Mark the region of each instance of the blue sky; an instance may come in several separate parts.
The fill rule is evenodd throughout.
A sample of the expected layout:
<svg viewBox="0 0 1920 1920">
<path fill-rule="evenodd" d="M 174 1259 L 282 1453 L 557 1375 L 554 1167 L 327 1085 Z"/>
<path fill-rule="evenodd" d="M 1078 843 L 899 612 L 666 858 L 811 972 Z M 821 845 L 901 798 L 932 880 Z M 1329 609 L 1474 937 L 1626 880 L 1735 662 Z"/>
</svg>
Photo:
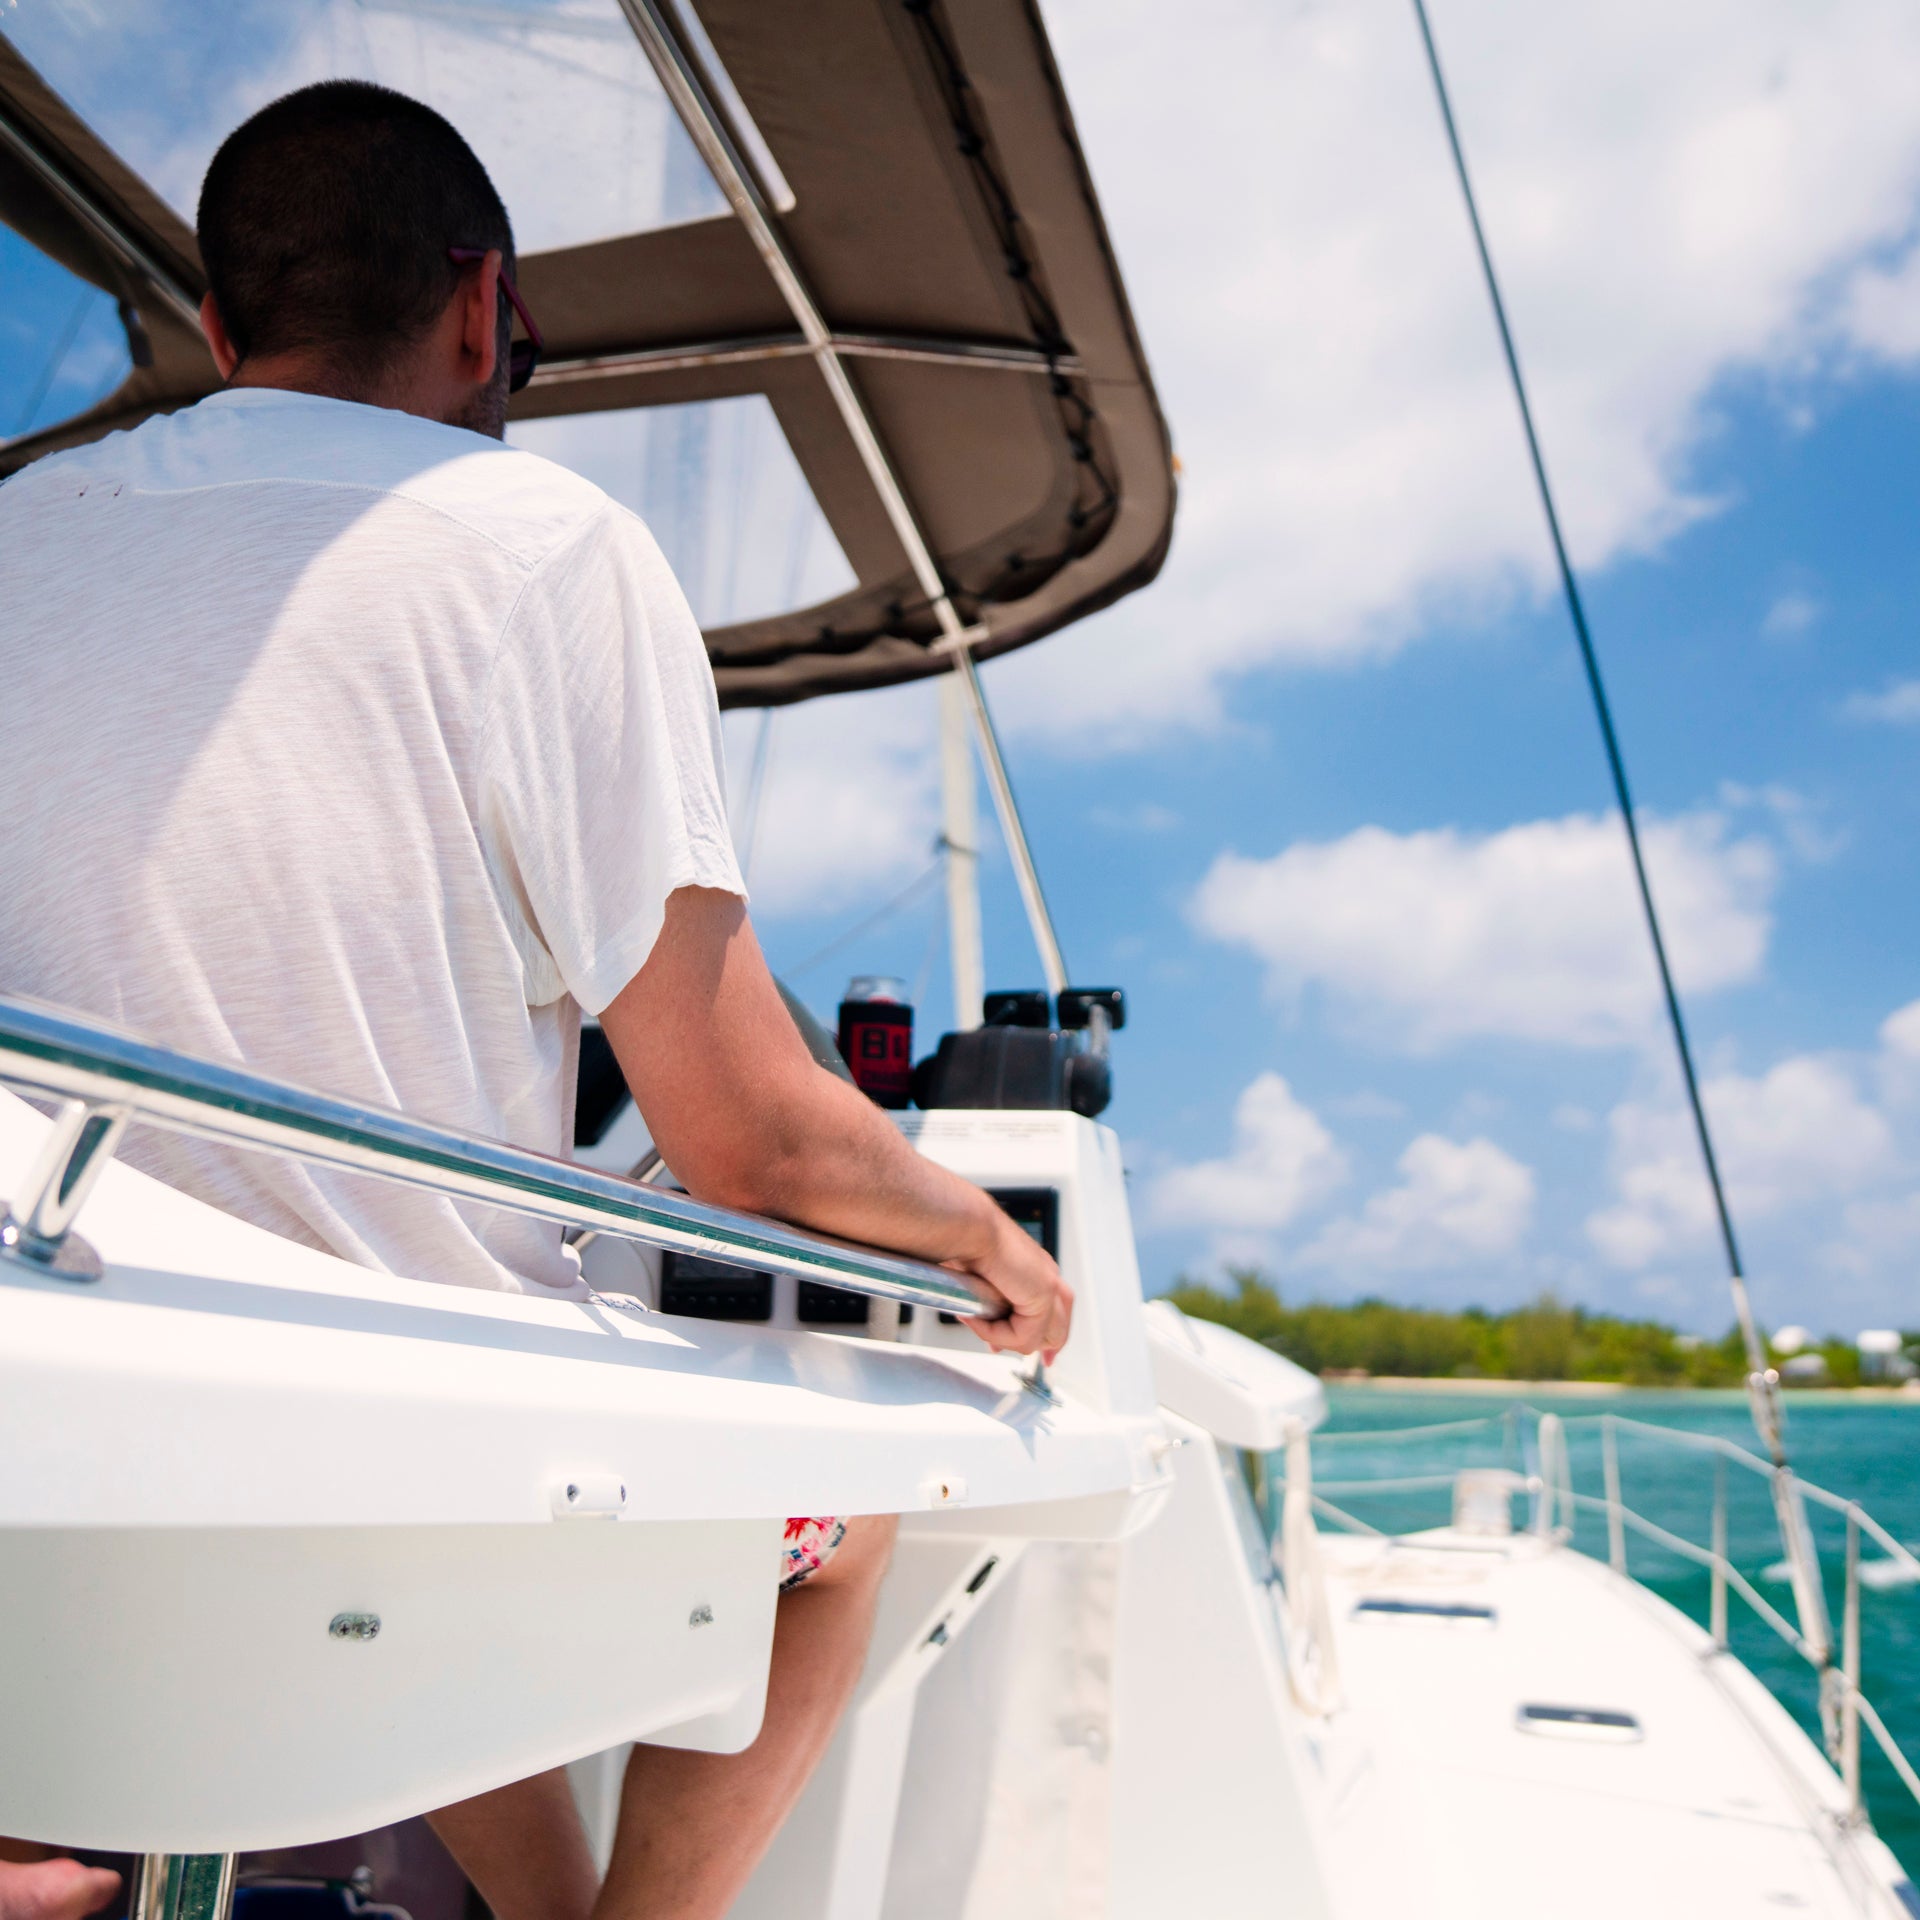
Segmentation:
<svg viewBox="0 0 1920 1920">
<path fill-rule="evenodd" d="M 1183 513 L 1167 572 L 1149 592 L 986 673 L 1073 972 L 1130 991 L 1111 1120 L 1125 1141 L 1148 1286 L 1254 1259 L 1290 1294 L 1503 1304 L 1541 1291 L 1717 1330 L 1728 1310 L 1596 739 L 1408 12 L 1399 0 L 1194 0 L 1177 46 L 1147 0 L 1054 0 L 1047 15 L 1183 462 Z M 1762 1315 L 1839 1329 L 1920 1322 L 1920 650 L 1913 625 L 1920 570 L 1920 21 L 1893 0 L 1847 0 L 1815 15 L 1781 0 L 1624 1 L 1580 19 L 1506 0 L 1439 0 L 1434 11 L 1639 793 Z M 937 822 L 932 695 L 919 687 L 779 715 L 753 886 L 765 943 L 791 972 L 929 868 Z M 795 981 L 826 1012 L 853 970 L 924 978 L 922 1037 L 946 1024 L 938 885 Z M 1016 898 L 990 836 L 985 881 L 990 985 L 1037 980 Z M 70 293 L 5 251 L 0 334 L 65 323 Z M 70 396 L 110 372 L 111 312 L 83 316 Z M 31 394 L 11 353 L 0 357 L 0 434 Z M 734 715 L 728 733 L 738 791 L 759 720 Z"/>
<path fill-rule="evenodd" d="M 1259 956 L 1194 924 L 1194 895 L 1223 849 L 1256 859 L 1377 825 L 1400 837 L 1446 828 L 1481 835 L 1604 809 L 1605 768 L 1561 605 L 1529 597 L 1478 621 L 1438 620 L 1390 660 L 1255 672 L 1236 679 L 1229 725 L 1087 758 L 1025 738 L 1015 751 L 1016 778 L 1074 972 L 1127 985 L 1134 1018 L 1119 1042 L 1119 1094 L 1109 1118 L 1127 1141 L 1149 1284 L 1254 1258 L 1294 1294 L 1505 1303 L 1539 1290 L 1712 1329 L 1726 1318 L 1714 1247 L 1702 1217 L 1664 1235 L 1653 1258 L 1607 1261 L 1586 1226 L 1619 1197 L 1611 1116 L 1629 1103 L 1678 1110 L 1663 1032 L 1598 1049 L 1486 1033 L 1415 1043 L 1374 997 L 1341 995 L 1323 975 L 1277 994 Z M 1758 1077 L 1799 1060 L 1830 1065 L 1896 1138 L 1884 1160 L 1869 1139 L 1843 1143 L 1860 1163 L 1793 1176 L 1795 1089 L 1763 1120 L 1785 1139 L 1722 1141 L 1756 1287 L 1771 1316 L 1841 1327 L 1917 1320 L 1913 1107 L 1882 1068 L 1881 1024 L 1920 997 L 1920 725 L 1856 716 L 1849 702 L 1916 677 L 1920 555 L 1909 521 L 1920 492 L 1920 381 L 1876 374 L 1827 392 L 1812 424 L 1752 392 L 1725 395 L 1726 423 L 1698 472 L 1729 504 L 1652 556 L 1623 559 L 1589 577 L 1589 597 L 1643 809 L 1656 816 L 1721 815 L 1727 838 L 1771 849 L 1764 957 L 1723 988 L 1689 995 L 1695 1046 L 1709 1075 Z M 1534 1199 L 1523 1230 L 1475 1242 L 1410 1225 L 1403 1240 L 1303 1260 L 1325 1228 L 1406 1184 L 1395 1163 L 1420 1136 L 1489 1141 L 1533 1173 Z M 1298 1148 L 1248 1156 L 1248 1177 L 1274 1197 L 1214 1223 L 1178 1194 L 1181 1170 L 1234 1158 L 1234 1106 L 1261 1075 L 1278 1073 L 1331 1135 L 1346 1172 L 1293 1212 L 1282 1193 Z M 854 963 L 920 976 L 942 939 L 938 891 L 798 983 L 822 1009 Z M 990 978 L 1022 985 L 1037 975 L 1009 874 L 996 862 L 987 879 Z M 860 917 L 867 888 L 836 914 L 772 916 L 766 938 L 777 963 L 796 964 Z M 1653 982 L 1611 818 L 1600 843 L 1618 863 L 1624 953 Z M 1846 1210 L 1879 1204 L 1899 1217 L 1854 1224 L 1865 1257 L 1848 1261 Z M 1689 1141 L 1662 1142 L 1683 1186 L 1699 1182 Z M 946 976 L 936 962 L 925 1001 L 938 1017 Z"/>
<path fill-rule="evenodd" d="M 1175 49 L 1144 5 L 1058 0 L 1048 17 L 1183 460 L 1183 517 L 1166 575 L 1148 593 L 986 674 L 1074 972 L 1131 991 L 1112 1121 L 1126 1142 L 1148 1285 L 1255 1259 L 1291 1294 L 1502 1304 L 1540 1291 L 1716 1330 L 1729 1317 L 1698 1162 L 1684 1125 L 1601 757 L 1408 12 L 1396 2 L 1270 8 L 1201 0 Z M 1839 1329 L 1920 1322 L 1920 1011 L 1920 880 L 1916 499 L 1920 499 L 1920 37 L 1891 9 L 1628 5 L 1577 20 L 1491 0 L 1434 9 L 1641 800 L 1761 1311 Z M 933 829 L 925 696 L 901 693 L 779 719 L 771 793 L 799 803 L 757 875 L 770 951 L 795 966 L 918 870 Z M 936 895 L 859 944 L 857 962 L 919 975 L 940 939 Z M 1015 985 L 1036 974 L 1005 866 L 988 875 L 990 976 Z M 803 824 L 860 789 L 873 835 L 859 863 L 826 859 Z M 855 957 L 843 953 L 799 983 L 824 1004 Z"/>
</svg>

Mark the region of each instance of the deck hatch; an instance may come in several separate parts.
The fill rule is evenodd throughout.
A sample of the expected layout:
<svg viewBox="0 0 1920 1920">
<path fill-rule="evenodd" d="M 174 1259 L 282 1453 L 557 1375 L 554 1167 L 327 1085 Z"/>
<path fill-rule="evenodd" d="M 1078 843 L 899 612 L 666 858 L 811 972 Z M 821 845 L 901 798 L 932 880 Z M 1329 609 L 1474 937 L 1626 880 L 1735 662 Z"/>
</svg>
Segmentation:
<svg viewBox="0 0 1920 1920">
<path fill-rule="evenodd" d="M 1543 1703 L 1524 1703 L 1516 1710 L 1516 1727 L 1520 1732 L 1548 1737 L 1618 1744 L 1637 1742 L 1645 1738 L 1644 1728 L 1636 1715 L 1622 1710 Z"/>
<path fill-rule="evenodd" d="M 1497 1621 L 1496 1609 L 1486 1604 L 1391 1597 L 1368 1597 L 1360 1600 L 1353 1609 L 1353 1618 L 1435 1620 L 1447 1624 L 1492 1627 Z"/>
</svg>

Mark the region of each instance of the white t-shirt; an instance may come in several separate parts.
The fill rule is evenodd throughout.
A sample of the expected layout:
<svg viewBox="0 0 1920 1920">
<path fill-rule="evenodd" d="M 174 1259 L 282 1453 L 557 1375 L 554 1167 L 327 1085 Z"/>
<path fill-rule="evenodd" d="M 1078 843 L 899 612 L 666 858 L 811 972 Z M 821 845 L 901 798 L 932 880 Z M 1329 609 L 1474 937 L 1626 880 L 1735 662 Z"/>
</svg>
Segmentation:
<svg viewBox="0 0 1920 1920">
<path fill-rule="evenodd" d="M 648 958 L 670 891 L 690 883 L 744 894 L 725 821 L 716 694 L 699 630 L 646 527 L 589 483 L 536 456 L 398 412 L 274 390 L 237 390 L 27 468 L 0 488 L 0 986 L 82 1011 L 173 1047 L 549 1154 L 570 1150 L 579 1012 L 599 1013 Z M 577 1262 L 553 1228 L 359 1177 L 138 1127 L 123 1154 L 167 1182 L 292 1238 L 410 1278 L 525 1291 L 581 1292 Z"/>
</svg>

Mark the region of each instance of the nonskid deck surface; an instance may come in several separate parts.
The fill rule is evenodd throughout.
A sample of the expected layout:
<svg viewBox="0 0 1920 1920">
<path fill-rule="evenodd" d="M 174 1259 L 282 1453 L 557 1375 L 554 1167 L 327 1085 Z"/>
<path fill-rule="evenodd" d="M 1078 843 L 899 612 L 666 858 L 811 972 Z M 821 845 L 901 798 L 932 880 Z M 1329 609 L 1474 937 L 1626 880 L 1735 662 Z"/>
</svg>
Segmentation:
<svg viewBox="0 0 1920 1920">
<path fill-rule="evenodd" d="M 1524 1537 L 1487 1541 L 1442 1531 L 1407 1543 L 1323 1536 L 1345 1708 L 1328 1723 L 1322 1750 L 1332 1808 L 1328 1855 L 1339 1910 L 1349 1915 L 1598 1916 L 1861 1916 L 1920 1912 L 1884 1847 L 1870 1835 L 1843 1836 L 1839 1787 L 1795 1725 L 1755 1680 L 1672 1608 L 1587 1557 Z M 1600 1712 L 1600 1720 L 1536 1718 L 1530 1732 L 1519 1723 L 1525 1707 Z M 1605 1715 L 1630 1715 L 1639 1730 L 1607 1723 Z"/>
</svg>

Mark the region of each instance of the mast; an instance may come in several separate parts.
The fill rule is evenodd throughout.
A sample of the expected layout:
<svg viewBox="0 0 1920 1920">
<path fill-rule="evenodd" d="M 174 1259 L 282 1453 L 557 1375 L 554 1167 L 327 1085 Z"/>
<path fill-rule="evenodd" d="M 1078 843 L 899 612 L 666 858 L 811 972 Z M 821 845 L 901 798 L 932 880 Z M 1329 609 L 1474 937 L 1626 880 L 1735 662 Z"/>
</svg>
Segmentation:
<svg viewBox="0 0 1920 1920">
<path fill-rule="evenodd" d="M 968 1031 L 981 1025 L 984 993 L 984 964 L 978 881 L 978 824 L 971 740 L 972 716 L 966 690 L 957 674 L 948 674 L 939 682 L 939 701 L 943 813 L 942 849 L 944 854 L 955 1031 Z"/>
</svg>

